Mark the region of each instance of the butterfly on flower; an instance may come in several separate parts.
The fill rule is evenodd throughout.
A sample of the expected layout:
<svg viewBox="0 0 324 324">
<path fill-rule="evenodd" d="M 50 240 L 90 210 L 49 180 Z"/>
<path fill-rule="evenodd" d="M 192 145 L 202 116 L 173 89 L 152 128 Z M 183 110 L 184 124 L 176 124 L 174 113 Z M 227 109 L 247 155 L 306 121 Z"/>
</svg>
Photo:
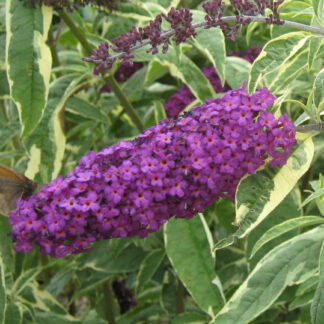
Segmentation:
<svg viewBox="0 0 324 324">
<path fill-rule="evenodd" d="M 0 213 L 6 216 L 9 216 L 10 212 L 16 208 L 16 200 L 21 198 L 24 199 L 32 195 L 35 190 L 37 186 L 37 183 L 31 180 L 22 174 L 9 168 L 5 166 L 0 164 Z"/>
</svg>

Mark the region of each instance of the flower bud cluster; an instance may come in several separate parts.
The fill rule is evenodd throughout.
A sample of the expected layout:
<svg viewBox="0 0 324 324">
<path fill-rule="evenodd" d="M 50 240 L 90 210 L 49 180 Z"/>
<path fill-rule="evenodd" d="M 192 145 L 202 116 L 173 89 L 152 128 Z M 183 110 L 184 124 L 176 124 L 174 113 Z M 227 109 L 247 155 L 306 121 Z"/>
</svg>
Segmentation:
<svg viewBox="0 0 324 324">
<path fill-rule="evenodd" d="M 168 117 L 177 117 L 186 107 L 188 105 L 195 100 L 195 97 L 187 85 L 183 85 L 177 92 L 167 99 L 164 105 L 164 108 Z M 214 67 L 213 66 L 209 66 L 202 69 L 203 74 L 204 74 L 211 84 L 216 93 L 220 93 L 225 92 L 231 89 L 227 83 L 223 87 L 220 79 Z M 238 53 L 233 51 L 228 53 L 228 56 L 237 56 L 243 58 L 252 63 L 256 57 L 260 54 L 261 50 L 258 46 L 253 46 L 242 53 Z"/>
<path fill-rule="evenodd" d="M 131 52 L 143 46 L 149 45 L 148 53 L 157 54 L 159 51 L 159 46 L 162 45 L 162 52 L 167 53 L 170 38 L 174 40 L 177 45 L 191 37 L 195 37 L 196 33 L 195 29 L 199 27 L 209 28 L 219 26 L 227 37 L 234 41 L 240 26 L 247 24 L 250 20 L 249 16 L 265 15 L 265 9 L 268 8 L 272 10 L 272 14 L 265 20 L 269 24 L 284 24 L 279 18 L 278 7 L 284 0 L 272 1 L 274 0 L 257 0 L 253 1 L 245 0 L 231 0 L 232 7 L 236 13 L 236 21 L 234 26 L 226 25 L 223 20 L 223 15 L 226 8 L 224 2 L 220 0 L 213 0 L 203 3 L 202 8 L 206 12 L 205 21 L 194 24 L 192 24 L 192 14 L 189 9 L 180 7 L 177 9 L 173 8 L 166 14 L 159 14 L 153 20 L 149 21 L 148 26 L 137 28 L 134 25 L 131 30 L 112 40 L 112 46 L 105 42 L 100 44 L 97 50 L 96 48 L 90 57 L 84 57 L 82 60 L 96 64 L 94 71 L 95 74 L 104 73 L 108 72 L 117 58 L 125 62 L 130 62 L 134 57 Z M 162 30 L 162 25 L 163 21 L 170 23 L 170 30 Z M 109 52 L 110 48 L 115 54 Z"/>
<path fill-rule="evenodd" d="M 35 7 L 36 7 L 36 5 L 42 6 L 43 4 L 47 6 L 52 7 L 55 9 L 62 9 L 66 8 L 67 10 L 71 11 L 80 7 L 83 7 L 89 4 L 98 8 L 101 10 L 110 11 L 114 9 L 116 9 L 117 4 L 117 0 L 23 0 L 24 3 Z"/>
<path fill-rule="evenodd" d="M 144 236 L 156 231 L 172 216 L 189 219 L 209 206 L 220 197 L 234 198 L 235 190 L 242 176 L 248 173 L 252 174 L 269 158 L 271 167 L 284 164 L 292 148 L 296 143 L 294 125 L 285 114 L 278 119 L 265 110 L 274 103 L 275 98 L 266 88 L 256 91 L 251 97 L 244 89 L 230 90 L 222 97 L 210 100 L 186 113 L 180 119 L 164 119 L 157 125 L 146 130 L 133 141 L 121 141 L 118 145 L 104 148 L 100 153 L 91 152 L 81 159 L 78 166 L 64 178 L 60 177 L 45 186 L 35 195 L 17 202 L 17 209 L 11 213 L 9 221 L 12 226 L 12 238 L 16 243 L 15 250 L 28 252 L 32 247 L 32 242 L 40 246 L 41 252 L 57 257 L 62 257 L 70 253 L 79 253 L 88 250 L 92 242 L 108 238 Z"/>
</svg>

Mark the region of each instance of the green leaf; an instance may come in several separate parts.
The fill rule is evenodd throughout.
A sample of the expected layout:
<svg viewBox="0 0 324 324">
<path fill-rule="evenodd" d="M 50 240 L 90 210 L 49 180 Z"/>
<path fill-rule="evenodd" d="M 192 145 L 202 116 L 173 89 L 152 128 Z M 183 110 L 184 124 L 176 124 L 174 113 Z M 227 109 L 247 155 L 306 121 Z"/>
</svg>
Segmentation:
<svg viewBox="0 0 324 324">
<path fill-rule="evenodd" d="M 314 103 L 317 108 L 319 108 L 321 102 L 324 102 L 324 67 L 317 75 L 314 82 L 314 98 L 313 96 Z"/>
<path fill-rule="evenodd" d="M 185 312 L 183 313 L 178 315 L 172 319 L 171 324 L 198 324 L 207 323 L 210 319 L 209 317 L 204 314 L 196 312 Z"/>
<path fill-rule="evenodd" d="M 260 24 L 261 23 L 252 21 L 247 25 L 246 30 L 246 43 L 248 47 L 250 47 L 251 41 L 251 39 L 253 39 L 255 35 L 255 31 L 259 26 Z"/>
<path fill-rule="evenodd" d="M 274 248 L 279 245 L 295 236 L 299 234 L 298 229 L 292 230 L 281 235 L 268 242 L 259 249 L 256 253 L 252 259 L 251 254 L 253 248 L 256 243 L 264 234 L 266 232 L 275 226 L 286 221 L 290 219 L 296 218 L 301 216 L 300 208 L 301 202 L 301 195 L 298 186 L 295 186 L 294 188 L 284 199 L 262 222 L 248 235 L 247 239 L 247 243 L 245 251 L 246 258 L 248 259 L 249 268 L 251 272 L 259 261 L 269 252 Z"/>
<path fill-rule="evenodd" d="M 196 98 L 198 98 L 202 102 L 204 102 L 206 98 L 210 98 L 214 96 L 214 92 L 208 80 L 204 75 L 198 66 L 190 59 L 184 54 L 181 54 L 179 59 L 178 66 L 176 70 L 174 65 L 170 66 L 170 72 L 173 76 L 178 77 L 188 86 L 193 93 Z"/>
<path fill-rule="evenodd" d="M 148 68 L 144 67 L 137 71 L 123 84 L 122 89 L 127 97 L 129 98 L 134 95 L 136 95 L 139 91 L 143 89 L 146 77 L 147 69 Z"/>
<path fill-rule="evenodd" d="M 53 275 L 48 283 L 46 284 L 45 288 L 49 293 L 55 297 L 57 297 L 66 285 L 71 279 L 75 273 L 75 269 L 73 268 L 69 268 L 63 267 Z"/>
<path fill-rule="evenodd" d="M 0 132 L 0 150 L 3 150 L 7 143 L 12 140 L 12 138 L 16 135 L 18 135 L 20 128 L 20 124 L 17 122 L 11 122 L 1 127 Z"/>
<path fill-rule="evenodd" d="M 298 144 L 294 149 L 284 166 L 273 168 L 266 166 L 256 172 L 255 174 L 244 177 L 239 184 L 236 195 L 236 213 L 237 221 L 240 226 L 235 235 L 241 238 L 246 236 L 250 232 L 278 205 L 293 188 L 299 179 L 309 168 L 314 152 L 314 147 L 311 139 L 308 135 L 300 134 L 300 139 Z"/>
<path fill-rule="evenodd" d="M 214 258 L 211 252 L 212 243 L 209 233 L 202 215 L 196 215 L 192 220 L 171 218 L 164 227 L 165 246 L 167 254 L 178 276 L 181 280 L 200 308 L 212 316 L 217 313 L 224 303 L 224 298 L 221 290 L 217 285 L 213 285 L 213 281 L 216 276 L 214 269 Z"/>
<path fill-rule="evenodd" d="M 285 99 L 285 103 L 290 103 L 299 107 L 304 110 L 304 113 L 299 116 L 295 122 L 296 127 L 297 126 L 301 124 L 305 121 L 309 119 L 313 114 L 312 110 L 310 109 L 309 109 L 308 105 L 306 105 L 297 100 L 291 99 L 287 99 L 286 101 Z"/>
<path fill-rule="evenodd" d="M 309 0 L 303 1 L 305 0 L 285 0 L 280 6 L 280 18 L 302 23 L 309 25 L 314 15 L 314 13 L 313 9 L 311 5 L 311 1 Z M 278 29 L 283 26 L 276 26 L 279 27 Z M 288 29 L 293 30 L 291 27 Z"/>
<path fill-rule="evenodd" d="M 214 246 L 214 251 L 226 248 L 227 247 L 232 245 L 235 241 L 235 236 L 230 236 L 228 237 L 223 239 L 217 242 Z"/>
<path fill-rule="evenodd" d="M 11 292 L 12 296 L 16 296 L 20 294 L 28 284 L 29 285 L 34 281 L 36 277 L 41 271 L 42 270 L 41 267 L 39 267 L 37 268 L 32 269 L 22 272 L 21 274 L 15 282 L 12 288 Z"/>
<path fill-rule="evenodd" d="M 281 92 L 282 90 L 289 89 L 291 82 L 296 80 L 298 76 L 301 72 L 305 71 L 308 63 L 309 47 L 308 49 L 309 42 L 304 45 L 304 50 L 300 50 L 294 57 L 287 61 L 283 66 L 270 76 L 270 80 L 266 82 L 266 84 L 270 91 L 274 94 Z"/>
<path fill-rule="evenodd" d="M 306 55 L 305 60 L 306 58 L 305 64 L 307 64 L 307 56 L 308 50 L 301 51 L 308 47 L 308 41 L 312 36 L 305 32 L 294 32 L 282 35 L 270 41 L 265 45 L 257 59 L 254 62 L 251 69 L 248 87 L 250 93 L 255 91 L 259 82 L 263 79 L 264 83 L 268 77 L 268 84 L 272 78 L 273 86 L 272 84 L 273 89 L 282 85 L 283 75 L 286 75 L 286 69 L 293 70 L 299 70 L 301 63 L 298 59 L 301 54 Z"/>
<path fill-rule="evenodd" d="M 297 296 L 301 296 L 310 291 L 312 291 L 315 289 L 312 289 L 318 285 L 319 277 L 318 275 L 314 275 L 314 276 L 301 283 L 297 288 L 295 292 L 296 297 Z"/>
<path fill-rule="evenodd" d="M 262 236 L 255 244 L 251 253 L 250 258 L 252 258 L 257 251 L 265 244 L 271 240 L 287 232 L 297 228 L 301 228 L 307 226 L 319 224 L 323 224 L 324 222 L 324 218 L 323 218 L 316 216 L 305 216 L 301 217 L 290 219 L 284 222 L 273 227 L 265 233 Z"/>
<path fill-rule="evenodd" d="M 46 316 L 48 314 L 53 314 L 48 316 L 49 318 L 53 316 L 58 319 L 63 323 L 76 323 L 74 322 L 81 323 L 70 315 L 62 304 L 47 291 L 45 290 L 40 290 L 38 284 L 35 282 L 29 284 L 28 288 L 24 291 L 22 295 L 26 294 L 25 299 L 28 300 L 37 312 L 37 318 L 41 318 Z"/>
<path fill-rule="evenodd" d="M 5 272 L 5 267 L 3 263 L 1 256 L 0 258 L 0 323 L 4 323 L 5 317 L 5 313 L 7 305 L 7 295 L 6 291 Z"/>
<path fill-rule="evenodd" d="M 50 86 L 49 99 L 42 120 L 33 133 L 24 140 L 25 145 L 30 154 L 30 161 L 26 172 L 26 176 L 33 179 L 38 172 L 41 176 L 41 182 L 45 183 L 57 177 L 61 168 L 65 150 L 65 146 L 66 140 L 65 136 L 63 115 L 66 103 L 71 96 L 75 94 L 76 90 L 91 85 L 91 77 L 89 74 L 81 75 L 70 74 L 55 80 Z"/>
<path fill-rule="evenodd" d="M 8 235 L 12 230 L 12 229 L 8 222 L 8 217 L 2 216 L 1 214 L 0 219 L 0 254 L 6 267 L 7 271 L 14 272 L 14 256 L 13 245 L 11 240 Z"/>
<path fill-rule="evenodd" d="M 323 42 L 323 38 L 314 36 L 310 41 L 309 44 L 308 64 L 308 69 L 312 69 L 311 68 L 314 62 L 317 57 L 317 55 L 319 52 L 321 45 Z"/>
<path fill-rule="evenodd" d="M 197 98 L 202 102 L 204 102 L 206 98 L 211 98 L 215 95 L 211 85 L 198 66 L 188 57 L 183 53 L 180 58 L 179 71 L 173 71 L 174 65 L 170 70 L 171 74 L 176 77 L 178 76 L 190 89 L 196 98 Z"/>
<path fill-rule="evenodd" d="M 212 64 L 215 68 L 220 79 L 223 86 L 225 82 L 225 66 L 227 71 L 226 63 L 226 59 L 225 38 L 223 33 L 219 27 L 207 29 L 200 28 L 196 29 L 197 35 L 194 39 L 193 44 Z M 197 21 L 203 21 L 206 13 L 197 10 L 193 10 L 193 22 Z"/>
<path fill-rule="evenodd" d="M 75 50 L 61 50 L 58 52 L 59 60 L 62 61 L 66 62 L 66 66 L 70 66 L 71 65 L 73 66 L 78 65 L 80 68 L 82 72 L 84 68 L 86 71 L 83 72 L 89 71 L 89 67 L 88 67 L 87 63 L 82 60 L 82 55 L 79 51 Z M 68 46 L 72 46 L 74 49 L 74 44 L 69 43 L 65 45 Z"/>
<path fill-rule="evenodd" d="M 37 324 L 58 324 L 56 323 L 65 324 L 80 324 L 83 323 L 79 320 L 74 318 L 71 317 L 73 316 L 65 316 L 58 314 L 57 314 L 54 312 L 36 312 L 36 314 Z"/>
<path fill-rule="evenodd" d="M 324 188 L 321 188 L 319 189 L 314 192 L 304 200 L 301 206 L 302 207 L 303 207 L 309 203 L 311 201 L 315 199 L 324 195 Z"/>
<path fill-rule="evenodd" d="M 160 265 L 164 258 L 165 254 L 164 250 L 162 249 L 156 249 L 152 251 L 145 257 L 145 258 L 142 263 L 139 270 L 136 281 L 136 293 L 137 295 L 144 286 L 152 277 Z"/>
<path fill-rule="evenodd" d="M 165 9 L 161 4 L 152 2 L 146 2 L 144 3 L 143 4 L 143 8 L 144 8 L 148 11 L 149 15 L 147 16 L 145 20 L 146 22 L 152 17 L 154 17 L 158 15 L 158 14 L 165 13 L 165 14 L 167 13 Z"/>
<path fill-rule="evenodd" d="M 157 318 L 155 317 L 162 313 L 162 310 L 160 306 L 151 302 L 147 302 L 149 303 L 142 304 L 135 307 L 130 310 L 129 311 L 118 318 L 117 324 L 131 324 L 145 322 L 149 322 L 150 317 Z"/>
<path fill-rule="evenodd" d="M 83 319 L 82 323 L 91 324 L 107 324 L 107 321 L 103 319 L 98 317 L 98 314 L 96 310 L 95 309 L 91 309 L 83 316 L 82 321 Z"/>
<path fill-rule="evenodd" d="M 7 33 L 6 44 L 8 77 L 11 95 L 17 106 L 22 127 L 22 132 L 21 136 L 24 137 L 33 131 L 42 117 L 46 102 L 49 89 L 49 84 L 51 68 L 51 54 L 46 42 L 49 28 L 51 23 L 52 15 L 52 8 L 46 6 L 38 7 L 27 6 L 18 0 L 7 0 L 6 5 L 6 27 Z"/>
<path fill-rule="evenodd" d="M 5 14 L 4 10 L 5 8 L 5 0 L 1 0 L 0 5 L 0 28 L 1 32 L 0 37 L 0 66 L 3 70 L 5 62 L 6 58 L 5 59 L 6 53 L 5 55 L 6 49 L 5 51 L 6 41 L 6 35 L 4 32 Z"/>
<path fill-rule="evenodd" d="M 216 267 L 217 271 L 217 275 L 218 275 L 221 281 L 224 292 L 232 294 L 228 291 L 230 287 L 237 286 L 247 277 L 247 262 L 244 251 L 234 246 L 225 249 L 216 251 L 217 261 Z"/>
<path fill-rule="evenodd" d="M 23 317 L 23 312 L 22 305 L 16 301 L 15 302 L 15 303 L 12 302 L 8 304 L 6 310 L 5 315 L 5 319 L 4 324 L 18 324 L 22 323 Z"/>
<path fill-rule="evenodd" d="M 322 324 L 324 316 L 324 245 L 323 243 L 321 250 L 319 258 L 319 280 L 318 285 L 316 289 L 313 301 L 311 307 L 311 312 L 312 324 Z"/>
<path fill-rule="evenodd" d="M 235 220 L 235 206 L 231 200 L 227 198 L 222 198 L 224 199 L 220 199 L 213 204 L 212 207 L 208 209 L 208 214 L 210 213 L 209 212 L 217 218 L 217 220 L 221 226 L 225 228 L 228 233 L 233 233 L 237 230 L 237 226 L 233 225 L 233 223 Z"/>
<path fill-rule="evenodd" d="M 315 200 L 317 207 L 319 210 L 322 216 L 324 216 L 324 195 L 323 195 L 319 197 Z M 323 178 L 323 177 L 320 173 L 320 180 L 319 182 L 321 187 L 323 188 L 324 187 Z"/>
<path fill-rule="evenodd" d="M 246 60 L 241 58 L 232 56 L 233 57 L 227 57 L 226 60 L 226 80 L 232 89 L 236 89 L 242 86 L 242 85 L 244 81 L 248 81 L 251 68 L 251 64 Z"/>
<path fill-rule="evenodd" d="M 115 13 L 118 17 L 122 17 L 132 21 L 136 20 L 140 22 L 145 22 L 149 21 L 151 16 L 149 11 L 150 7 L 149 5 L 147 9 L 146 3 L 144 3 L 140 6 L 138 6 L 132 3 L 127 3 L 129 4 L 124 4 L 118 8 L 118 12 Z"/>
<path fill-rule="evenodd" d="M 314 9 L 315 14 L 318 18 L 319 20 L 322 24 L 323 27 L 324 23 L 324 0 L 312 0 L 312 4 Z"/>
<path fill-rule="evenodd" d="M 167 118 L 166 115 L 166 113 L 163 104 L 159 101 L 153 101 L 153 106 L 149 108 L 146 112 L 144 117 L 145 125 L 147 128 L 158 124 L 161 119 Z"/>
<path fill-rule="evenodd" d="M 157 61 L 163 66 L 168 68 L 171 75 L 176 78 L 180 80 L 189 87 L 192 92 L 194 96 L 200 100 L 200 102 L 204 102 L 206 98 L 210 98 L 214 97 L 214 92 L 212 87 L 209 81 L 204 75 L 199 67 L 187 56 L 183 52 L 184 46 L 181 45 L 177 47 L 177 52 L 174 47 L 170 45 L 168 52 L 165 54 L 160 53 L 156 54 L 153 58 Z M 147 53 L 142 47 L 141 50 L 134 52 L 136 59 L 140 61 L 151 61 L 153 56 Z"/>
<path fill-rule="evenodd" d="M 291 310 L 302 307 L 311 303 L 313 299 L 318 282 L 319 278 L 318 275 L 315 275 L 300 284 L 295 291 L 294 297 L 290 304 L 288 309 Z M 283 300 L 285 299 L 281 299 L 283 295 L 279 299 Z"/>
<path fill-rule="evenodd" d="M 297 308 L 300 308 L 311 303 L 312 302 L 315 290 L 315 288 L 312 290 L 307 292 L 300 296 L 298 296 L 293 300 L 289 306 L 289 311 L 293 310 Z"/>
<path fill-rule="evenodd" d="M 66 106 L 66 110 L 74 114 L 80 115 L 88 119 L 91 119 L 96 121 L 103 122 L 106 118 L 106 117 L 101 111 L 99 108 L 93 105 L 87 100 L 77 97 L 72 97 L 67 101 Z"/>
<path fill-rule="evenodd" d="M 136 271 L 140 266 L 147 254 L 140 248 L 133 245 L 127 246 L 119 253 L 115 255 L 114 248 L 116 242 L 109 240 L 99 242 L 94 245 L 91 253 L 81 255 L 77 257 L 76 264 L 76 268 L 80 270 L 88 268 L 96 271 L 108 273 L 129 272 Z"/>
<path fill-rule="evenodd" d="M 153 59 L 148 63 L 147 73 L 146 76 L 145 83 L 151 83 L 158 79 L 164 75 L 165 75 L 167 71 L 166 67 L 161 64 L 160 62 Z"/>
<path fill-rule="evenodd" d="M 80 283 L 77 290 L 75 290 L 73 296 L 70 300 L 70 302 L 74 302 L 81 296 L 87 295 L 87 294 L 91 295 L 93 293 L 97 290 L 104 286 L 111 277 L 111 276 L 104 272 L 94 271 L 91 269 L 86 269 L 79 273 L 78 274 L 78 279 Z"/>
<path fill-rule="evenodd" d="M 243 324 L 249 322 L 270 307 L 287 286 L 293 282 L 298 280 L 303 281 L 313 276 L 318 266 L 317 262 L 324 237 L 324 225 L 302 234 L 301 234 L 278 246 L 267 254 L 257 265 L 247 278 L 241 285 L 211 323 L 216 324 L 238 323 Z"/>
</svg>

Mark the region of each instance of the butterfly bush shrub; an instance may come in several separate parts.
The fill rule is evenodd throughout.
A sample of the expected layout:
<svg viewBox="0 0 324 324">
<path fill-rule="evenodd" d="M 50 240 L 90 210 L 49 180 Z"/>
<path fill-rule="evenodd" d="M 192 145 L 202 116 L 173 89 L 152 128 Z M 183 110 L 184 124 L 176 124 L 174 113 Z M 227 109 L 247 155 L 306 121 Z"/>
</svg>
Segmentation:
<svg viewBox="0 0 324 324">
<path fill-rule="evenodd" d="M 145 131 L 132 141 L 122 141 L 97 153 L 91 152 L 82 158 L 78 166 L 65 178 L 60 177 L 53 181 L 31 198 L 19 201 L 16 211 L 10 215 L 10 222 L 13 228 L 12 237 L 16 243 L 15 250 L 28 252 L 32 247 L 32 241 L 40 246 L 41 252 L 57 257 L 62 257 L 69 253 L 80 253 L 89 248 L 91 242 L 103 239 L 121 237 L 146 236 L 151 232 L 155 232 L 172 216 L 179 218 L 191 218 L 208 207 L 216 200 L 222 197 L 228 197 L 233 199 L 237 185 L 243 175 L 252 174 L 270 157 L 270 166 L 283 165 L 296 142 L 293 122 L 285 114 L 277 119 L 267 110 L 274 102 L 274 96 L 265 88 L 257 91 L 250 97 L 244 88 L 229 91 L 222 97 L 211 100 L 176 119 L 167 119 Z"/>
<path fill-rule="evenodd" d="M 296 133 L 302 123 L 320 123 L 323 109 L 323 9 L 324 1 L 216 0 L 198 4 L 192 1 L 181 2 L 189 8 L 172 8 L 178 2 L 165 0 L 139 2 L 63 0 L 9 0 L 0 2 L 0 113 L 1 163 L 22 171 L 39 183 L 39 192 L 17 202 L 17 209 L 8 218 L 0 217 L 0 278 L 4 278 L 0 286 L 0 319 L 6 323 L 43 323 L 59 319 L 65 323 L 243 323 L 305 323 L 320 324 L 324 315 L 322 306 L 323 268 L 323 176 L 322 135 Z M 245 60 L 225 59 L 233 50 L 237 55 L 248 48 L 251 44 L 263 49 Z M 175 96 L 168 99 L 174 77 L 184 85 Z M 226 84 L 240 84 L 236 80 L 247 80 L 247 86 L 234 90 Z M 200 103 L 183 114 L 182 109 L 196 99 Z M 118 3 L 115 10 L 108 9 L 112 3 Z"/>
</svg>

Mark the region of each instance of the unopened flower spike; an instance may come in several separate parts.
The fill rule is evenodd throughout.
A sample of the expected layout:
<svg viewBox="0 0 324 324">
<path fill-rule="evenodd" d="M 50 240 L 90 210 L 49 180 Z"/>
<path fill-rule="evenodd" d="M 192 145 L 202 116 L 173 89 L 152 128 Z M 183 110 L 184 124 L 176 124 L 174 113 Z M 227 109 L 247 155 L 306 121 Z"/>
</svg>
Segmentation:
<svg viewBox="0 0 324 324">
<path fill-rule="evenodd" d="M 115 60 L 119 59 L 125 62 L 130 62 L 134 57 L 132 52 L 143 46 L 148 46 L 147 52 L 153 54 L 157 54 L 161 44 L 163 53 L 167 52 L 170 40 L 173 39 L 177 45 L 197 35 L 196 29 L 202 27 L 206 29 L 214 27 L 220 27 L 224 33 L 225 36 L 234 41 L 241 26 L 245 25 L 251 21 L 251 17 L 261 16 L 267 24 L 282 24 L 285 22 L 279 19 L 278 7 L 285 0 L 257 0 L 253 1 L 245 0 L 231 0 L 231 4 L 235 12 L 235 16 L 227 17 L 223 17 L 226 7 L 224 2 L 220 0 L 213 0 L 202 3 L 202 8 L 206 13 L 204 21 L 193 23 L 192 14 L 189 9 L 180 7 L 176 9 L 172 7 L 167 14 L 159 14 L 153 20 L 149 21 L 147 26 L 138 28 L 133 26 L 129 32 L 123 34 L 112 40 L 112 46 L 105 42 L 99 45 L 98 49 L 94 50 L 90 57 L 84 57 L 82 60 L 96 64 L 94 72 L 96 74 L 109 72 Z M 170 24 L 170 29 L 166 30 L 162 30 L 163 19 Z M 265 16 L 265 8 L 271 9 L 272 14 L 268 17 Z M 236 23 L 232 26 L 227 22 L 233 22 Z M 114 53 L 109 52 L 110 48 Z M 229 20 L 224 18 L 231 18 Z"/>
<path fill-rule="evenodd" d="M 37 6 L 47 5 L 46 6 L 52 7 L 57 10 L 58 9 L 67 9 L 68 11 L 72 11 L 80 7 L 84 7 L 87 5 L 95 6 L 97 8 L 101 10 L 109 12 L 117 7 L 117 0 L 21 0 L 27 5 L 36 7 Z"/>
</svg>

